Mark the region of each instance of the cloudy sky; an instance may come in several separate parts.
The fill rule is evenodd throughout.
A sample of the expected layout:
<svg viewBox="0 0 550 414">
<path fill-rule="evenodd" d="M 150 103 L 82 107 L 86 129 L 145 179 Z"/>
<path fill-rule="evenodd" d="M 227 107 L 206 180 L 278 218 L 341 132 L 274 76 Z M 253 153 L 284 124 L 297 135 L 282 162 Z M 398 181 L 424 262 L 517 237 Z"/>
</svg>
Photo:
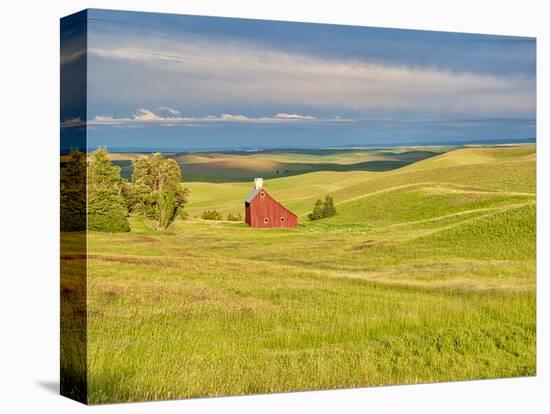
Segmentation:
<svg viewBox="0 0 550 414">
<path fill-rule="evenodd" d="M 88 97 L 86 118 L 90 146 L 106 145 L 111 148 L 201 149 L 210 148 L 356 145 L 502 140 L 534 138 L 536 105 L 535 40 L 531 38 L 495 36 L 220 18 L 91 10 L 88 15 Z M 77 128 L 85 119 L 62 111 L 62 128 Z M 62 57 L 62 65 L 71 65 L 79 56 L 74 52 Z"/>
</svg>

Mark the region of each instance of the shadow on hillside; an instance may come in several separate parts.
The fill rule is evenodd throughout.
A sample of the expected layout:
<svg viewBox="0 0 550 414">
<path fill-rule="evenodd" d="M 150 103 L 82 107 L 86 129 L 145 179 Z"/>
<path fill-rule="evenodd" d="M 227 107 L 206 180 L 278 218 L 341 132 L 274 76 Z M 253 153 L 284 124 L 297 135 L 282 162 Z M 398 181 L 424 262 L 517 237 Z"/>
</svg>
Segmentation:
<svg viewBox="0 0 550 414">
<path fill-rule="evenodd" d="M 380 172 L 394 170 L 440 154 L 440 152 L 424 151 L 410 151 L 399 153 L 384 151 L 379 153 L 389 159 L 372 160 L 349 164 L 343 164 L 326 162 L 306 163 L 278 162 L 275 170 L 252 169 L 246 166 L 230 166 L 213 158 L 212 162 L 191 163 L 179 162 L 185 181 L 215 182 L 219 183 L 232 182 L 248 182 L 259 176 L 268 179 L 294 176 L 302 174 L 323 171 L 345 172 L 356 171 L 376 171 Z M 131 179 L 131 160 L 114 160 L 112 163 L 121 167 L 121 175 L 126 179 Z"/>
</svg>

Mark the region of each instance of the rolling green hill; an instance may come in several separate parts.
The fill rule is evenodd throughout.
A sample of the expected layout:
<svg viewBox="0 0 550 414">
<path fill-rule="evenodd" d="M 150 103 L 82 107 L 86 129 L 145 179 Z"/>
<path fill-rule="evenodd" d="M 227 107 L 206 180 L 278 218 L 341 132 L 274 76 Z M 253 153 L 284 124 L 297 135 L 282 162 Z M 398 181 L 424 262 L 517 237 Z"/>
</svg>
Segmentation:
<svg viewBox="0 0 550 414">
<path fill-rule="evenodd" d="M 187 181 L 198 182 L 247 182 L 258 176 L 266 178 L 275 178 L 293 176 L 318 171 L 387 171 L 406 166 L 421 160 L 436 156 L 448 148 L 433 147 L 421 149 L 415 147 L 396 149 L 303 149 L 205 152 L 195 153 L 170 153 L 164 155 L 175 159 L 181 167 L 183 175 Z M 131 179 L 131 161 L 137 158 L 140 154 L 136 153 L 115 153 L 111 155 L 112 161 L 122 169 L 122 175 L 127 179 Z"/>
<path fill-rule="evenodd" d="M 409 166 L 386 172 L 353 171 L 344 173 L 326 172 L 306 173 L 297 176 L 265 180 L 265 187 L 273 196 L 299 215 L 305 215 L 310 211 L 315 200 L 329 193 L 334 196 L 336 203 L 343 203 L 381 191 L 390 191 L 418 184 L 435 185 L 447 185 L 452 188 L 457 185 L 467 187 L 472 191 L 497 191 L 534 194 L 536 185 L 536 161 L 532 158 L 535 148 L 531 146 L 488 148 L 483 147 L 454 150 L 416 163 Z M 242 210 L 243 201 L 253 183 L 184 183 L 191 191 L 193 195 L 190 200 L 189 209 L 192 215 L 199 215 L 202 210 L 209 208 L 216 208 L 223 212 L 237 212 Z"/>
<path fill-rule="evenodd" d="M 536 375 L 536 161 L 534 145 L 519 146 L 451 148 L 405 148 L 371 152 L 314 151 L 255 154 L 247 167 L 266 161 L 304 163 L 329 162 L 352 165 L 379 157 L 402 157 L 414 163 L 387 171 L 319 171 L 265 180 L 265 188 L 279 201 L 300 215 L 297 229 L 254 229 L 241 222 L 200 220 L 200 212 L 214 208 L 226 214 L 243 212 L 243 202 L 253 182 L 183 182 L 191 191 L 188 207 L 190 219 L 177 221 L 164 232 L 154 231 L 154 223 L 140 216 L 130 217 L 131 233 L 90 233 L 88 240 L 88 357 L 90 398 L 93 402 L 149 400 L 168 395 L 173 398 L 270 392 Z M 316 199 L 331 193 L 336 203 L 337 216 L 312 222 L 306 219 Z M 203 154 L 186 157 L 186 165 L 201 164 L 228 154 Z M 72 234 L 63 234 L 68 247 Z M 248 154 L 230 154 L 245 159 Z"/>
</svg>

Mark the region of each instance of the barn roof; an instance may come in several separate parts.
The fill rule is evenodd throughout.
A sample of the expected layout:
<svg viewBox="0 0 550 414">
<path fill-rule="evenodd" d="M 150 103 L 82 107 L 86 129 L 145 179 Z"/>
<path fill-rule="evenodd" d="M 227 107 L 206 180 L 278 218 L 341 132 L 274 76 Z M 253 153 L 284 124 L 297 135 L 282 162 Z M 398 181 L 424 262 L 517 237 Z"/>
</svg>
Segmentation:
<svg viewBox="0 0 550 414">
<path fill-rule="evenodd" d="M 259 189 L 253 189 L 245 200 L 246 203 L 251 203 L 252 201 L 261 190 L 266 191 L 262 188 L 257 188 Z M 276 200 L 274 199 L 270 196 L 269 198 L 275 203 L 285 210 L 289 213 L 297 217 L 297 215 L 284 206 Z"/>
<path fill-rule="evenodd" d="M 255 197 L 262 189 L 262 188 L 253 189 L 245 200 L 245 202 L 250 203 Z"/>
</svg>

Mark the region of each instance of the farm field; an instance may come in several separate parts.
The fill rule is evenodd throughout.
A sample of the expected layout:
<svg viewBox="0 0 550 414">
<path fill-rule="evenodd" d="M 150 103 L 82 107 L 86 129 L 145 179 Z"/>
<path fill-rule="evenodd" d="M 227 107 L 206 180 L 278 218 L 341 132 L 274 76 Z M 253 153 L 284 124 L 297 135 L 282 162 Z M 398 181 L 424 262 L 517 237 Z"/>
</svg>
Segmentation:
<svg viewBox="0 0 550 414">
<path fill-rule="evenodd" d="M 94 403 L 262 393 L 536 375 L 536 150 L 535 145 L 446 148 L 440 147 L 363 151 L 358 150 L 251 154 L 177 155 L 190 194 L 187 220 L 177 219 L 165 232 L 154 231 L 154 223 L 138 215 L 130 218 L 131 232 L 114 234 L 91 232 L 88 238 L 88 398 Z M 254 229 L 241 222 L 201 220 L 200 215 L 206 208 L 234 214 L 243 213 L 243 201 L 252 186 L 251 177 L 263 175 L 268 193 L 299 216 L 298 229 Z M 306 219 L 316 199 L 333 195 L 338 214 L 312 223 Z M 114 161 L 130 163 L 133 154 L 113 154 Z M 62 234 L 66 246 L 77 235 Z"/>
<path fill-rule="evenodd" d="M 172 153 L 164 153 L 165 157 L 173 158 L 178 162 L 187 181 L 226 182 L 249 182 L 256 176 L 261 176 L 265 178 L 278 178 L 298 175 L 310 172 L 321 171 L 386 171 L 405 166 L 421 160 L 435 156 L 445 151 L 447 147 L 404 147 L 385 149 L 348 148 L 299 149 L 243 150 Z M 121 167 L 122 177 L 131 178 L 131 161 L 139 157 L 141 153 L 114 153 L 109 156 L 115 164 Z"/>
</svg>

